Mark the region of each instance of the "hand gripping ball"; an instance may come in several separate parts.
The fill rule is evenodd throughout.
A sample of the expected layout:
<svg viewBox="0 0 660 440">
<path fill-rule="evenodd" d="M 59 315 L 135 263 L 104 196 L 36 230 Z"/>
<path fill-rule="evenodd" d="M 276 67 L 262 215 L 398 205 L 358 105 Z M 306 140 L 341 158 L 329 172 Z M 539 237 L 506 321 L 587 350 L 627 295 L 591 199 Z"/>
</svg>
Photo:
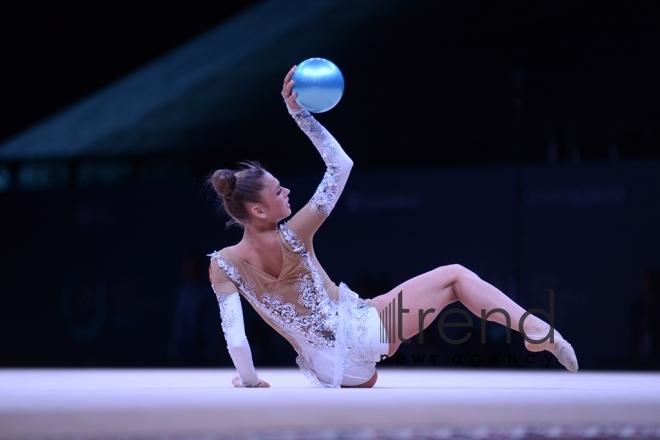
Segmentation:
<svg viewBox="0 0 660 440">
<path fill-rule="evenodd" d="M 343 94 L 344 88 L 344 81 L 342 73 L 335 64 L 328 60 L 323 58 L 309 58 L 298 65 L 292 77 L 294 84 L 292 89 L 292 93 L 297 93 L 296 102 L 303 108 L 310 112 L 317 113 L 325 112 L 333 108 L 340 100 Z"/>
</svg>

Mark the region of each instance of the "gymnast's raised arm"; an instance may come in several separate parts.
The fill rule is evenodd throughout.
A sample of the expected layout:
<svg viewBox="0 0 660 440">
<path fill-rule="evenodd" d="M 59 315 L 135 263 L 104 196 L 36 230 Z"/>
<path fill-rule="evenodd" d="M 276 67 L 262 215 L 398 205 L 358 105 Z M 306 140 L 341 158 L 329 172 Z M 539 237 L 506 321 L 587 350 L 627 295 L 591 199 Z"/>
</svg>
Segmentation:
<svg viewBox="0 0 660 440">
<path fill-rule="evenodd" d="M 303 237 L 311 237 L 333 209 L 343 190 L 353 165 L 353 161 L 345 152 L 333 136 L 306 110 L 301 108 L 295 101 L 297 95 L 291 92 L 295 82 L 291 79 L 296 67 L 295 65 L 287 74 L 284 80 L 282 94 L 284 98 L 289 112 L 299 127 L 310 139 L 320 154 L 326 165 L 326 170 L 322 180 L 316 191 L 307 205 L 292 217 L 288 224 L 291 229 Z"/>
</svg>

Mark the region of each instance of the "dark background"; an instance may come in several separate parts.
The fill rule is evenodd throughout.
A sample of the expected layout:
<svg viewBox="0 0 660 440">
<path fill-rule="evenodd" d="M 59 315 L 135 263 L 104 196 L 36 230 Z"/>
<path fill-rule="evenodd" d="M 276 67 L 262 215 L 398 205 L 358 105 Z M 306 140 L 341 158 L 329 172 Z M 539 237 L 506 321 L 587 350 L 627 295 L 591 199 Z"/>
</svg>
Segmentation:
<svg viewBox="0 0 660 440">
<path fill-rule="evenodd" d="M 583 369 L 658 368 L 658 305 L 660 128 L 657 95 L 660 3 L 651 1 L 491 2 L 421 1 L 365 30 L 334 29 L 338 40 L 349 34 L 354 40 L 324 54 L 342 67 L 347 91 L 336 109 L 317 117 L 332 131 L 356 162 L 355 172 L 340 205 L 317 239 L 321 260 L 335 282 L 344 281 L 364 296 L 372 296 L 439 264 L 462 263 L 515 298 L 524 308 L 547 308 L 550 288 L 555 292 L 556 327 L 573 343 Z M 186 291 L 196 299 L 187 318 L 175 318 L 189 261 L 240 239 L 239 231 L 223 229 L 224 219 L 203 180 L 210 171 L 246 159 L 260 159 L 292 187 L 292 208 L 303 206 L 324 169 L 281 107 L 279 88 L 285 70 L 305 56 L 282 60 L 282 75 L 272 79 L 272 95 L 244 96 L 257 101 L 254 118 L 228 135 L 237 147 L 219 152 L 208 129 L 208 146 L 175 155 L 185 170 L 148 182 L 127 171 L 127 179 L 99 179 L 83 187 L 74 180 L 34 189 L 8 184 L 0 194 L 3 230 L 0 246 L 0 366 L 199 366 L 230 365 L 219 329 L 217 310 L 202 268 Z M 98 2 L 1 2 L 2 141 L 5 141 L 260 2 Z M 436 355 L 438 366 L 541 368 L 540 358 L 530 364 L 519 339 L 504 345 L 501 331 L 489 325 L 489 342 L 451 346 L 439 340 L 437 331 L 427 330 L 425 344 L 402 348 L 403 366 L 415 364 L 412 354 Z M 292 351 L 247 311 L 248 333 L 257 365 L 293 365 Z M 182 346 L 173 343 L 174 322 L 204 323 Z M 158 152 L 149 157 L 123 157 L 133 165 L 159 159 Z M 10 161 L 1 164 L 13 176 L 23 163 Z"/>
<path fill-rule="evenodd" d="M 659 65 L 654 58 L 658 48 L 657 20 L 660 15 L 660 5 L 652 1 L 496 2 L 469 1 L 465 2 L 422 1 L 409 3 L 414 5 L 368 29 L 334 29 L 338 40 L 346 34 L 362 36 L 350 42 L 353 52 L 343 47 L 330 54 L 348 78 L 343 111 L 369 109 L 362 121 L 377 121 L 391 143 L 389 149 L 376 159 L 369 150 L 365 166 L 420 165 L 416 154 L 401 155 L 394 147 L 398 140 L 410 148 L 453 146 L 436 155 L 427 154 L 424 163 L 508 162 L 515 158 L 513 147 L 513 91 L 522 102 L 521 156 L 524 161 L 546 161 L 550 139 L 558 143 L 558 158 L 607 159 L 614 143 L 620 158 L 657 157 L 660 138 L 657 105 Z M 0 139 L 5 139 L 105 86 L 258 2 L 238 2 L 221 6 L 206 2 L 80 2 L 2 1 L 2 120 Z M 282 60 L 283 72 L 300 59 Z M 374 133 L 366 132 L 356 143 L 365 144 Z M 374 1 L 374 16 L 379 11 Z M 272 82 L 279 87 L 279 77 Z M 328 114 L 331 119 L 342 115 Z"/>
</svg>

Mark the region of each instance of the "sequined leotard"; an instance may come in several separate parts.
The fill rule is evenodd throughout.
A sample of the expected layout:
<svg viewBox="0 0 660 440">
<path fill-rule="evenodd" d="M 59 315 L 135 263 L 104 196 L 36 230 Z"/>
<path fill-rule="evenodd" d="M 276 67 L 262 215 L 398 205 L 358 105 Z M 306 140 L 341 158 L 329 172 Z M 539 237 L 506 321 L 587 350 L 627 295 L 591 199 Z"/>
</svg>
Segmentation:
<svg viewBox="0 0 660 440">
<path fill-rule="evenodd" d="M 373 376 L 376 362 L 387 352 L 388 346 L 376 309 L 366 300 L 361 299 L 344 284 L 337 285 L 331 281 L 319 263 L 314 252 L 312 241 L 315 232 L 332 210 L 343 189 L 353 163 L 334 138 L 308 111 L 289 111 L 297 124 L 312 141 L 324 160 L 327 168 L 321 183 L 309 202 L 287 222 L 280 226 L 279 233 L 283 264 L 280 275 L 276 278 L 252 266 L 239 258 L 228 247 L 211 254 L 211 283 L 219 303 L 222 325 L 230 354 L 244 386 L 255 386 L 260 381 L 252 363 L 250 349 L 245 336 L 239 294 L 243 296 L 267 323 L 290 342 L 298 354 L 296 361 L 302 372 L 316 384 L 327 387 L 352 386 L 366 382 Z"/>
</svg>

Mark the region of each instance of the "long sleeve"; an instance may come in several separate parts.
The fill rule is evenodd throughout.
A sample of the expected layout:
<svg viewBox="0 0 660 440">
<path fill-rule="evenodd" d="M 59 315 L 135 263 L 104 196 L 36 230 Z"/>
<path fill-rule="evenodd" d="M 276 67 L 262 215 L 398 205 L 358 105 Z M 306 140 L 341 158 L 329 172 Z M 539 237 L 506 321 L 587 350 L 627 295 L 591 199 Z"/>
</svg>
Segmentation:
<svg viewBox="0 0 660 440">
<path fill-rule="evenodd" d="M 305 109 L 293 110 L 287 107 L 289 112 L 299 127 L 310 139 L 320 154 L 326 165 L 326 171 L 321 183 L 310 200 L 311 209 L 313 213 L 326 216 L 330 214 L 343 190 L 354 162 L 344 151 L 336 139 Z"/>
<path fill-rule="evenodd" d="M 227 343 L 227 347 L 233 362 L 238 372 L 243 387 L 255 387 L 259 384 L 259 379 L 253 364 L 251 350 L 245 332 L 242 310 L 239 293 L 236 292 L 229 294 L 222 293 L 216 294 L 220 310 L 222 328 Z"/>
</svg>

